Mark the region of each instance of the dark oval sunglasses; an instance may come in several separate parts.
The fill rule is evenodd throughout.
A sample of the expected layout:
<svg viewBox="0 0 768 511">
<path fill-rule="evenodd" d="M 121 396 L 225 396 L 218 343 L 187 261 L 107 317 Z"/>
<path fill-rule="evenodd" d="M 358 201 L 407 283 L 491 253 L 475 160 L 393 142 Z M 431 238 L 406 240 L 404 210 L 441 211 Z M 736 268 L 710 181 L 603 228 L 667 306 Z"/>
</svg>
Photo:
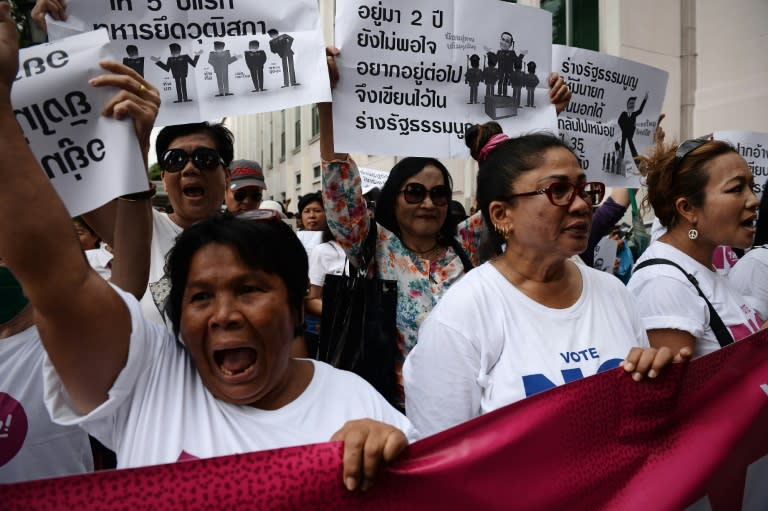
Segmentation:
<svg viewBox="0 0 768 511">
<path fill-rule="evenodd" d="M 233 192 L 233 197 L 235 201 L 239 202 L 243 201 L 247 196 L 252 200 L 250 201 L 259 202 L 262 200 L 262 194 L 261 190 L 255 189 L 244 189 L 239 189 Z"/>
<path fill-rule="evenodd" d="M 216 169 L 220 164 L 224 166 L 224 162 L 219 153 L 214 149 L 201 147 L 194 150 L 190 154 L 182 149 L 171 149 L 164 152 L 161 158 L 160 163 L 161 169 L 166 172 L 174 173 L 182 170 L 189 160 L 191 159 L 195 167 L 203 171 L 210 171 Z"/>
<path fill-rule="evenodd" d="M 449 187 L 445 185 L 438 185 L 428 190 L 425 186 L 419 183 L 409 183 L 401 191 L 406 202 L 410 204 L 419 204 L 423 202 L 428 194 L 434 206 L 444 206 L 448 204 L 452 193 Z"/>
<path fill-rule="evenodd" d="M 602 200 L 605 193 L 605 185 L 601 182 L 586 182 L 576 185 L 566 181 L 557 181 L 544 188 L 529 192 L 519 193 L 510 195 L 504 198 L 505 201 L 516 197 L 531 196 L 545 194 L 553 206 L 564 207 L 570 207 L 574 200 L 577 194 L 589 204 L 596 207 Z"/>
</svg>

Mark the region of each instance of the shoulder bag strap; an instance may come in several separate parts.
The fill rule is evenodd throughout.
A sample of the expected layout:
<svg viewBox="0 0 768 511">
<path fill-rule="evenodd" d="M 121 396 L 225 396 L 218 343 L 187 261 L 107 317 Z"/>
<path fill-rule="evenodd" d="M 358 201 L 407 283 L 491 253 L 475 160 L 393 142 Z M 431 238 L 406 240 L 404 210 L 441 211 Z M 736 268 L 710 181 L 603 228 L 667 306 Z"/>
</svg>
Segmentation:
<svg viewBox="0 0 768 511">
<path fill-rule="evenodd" d="M 696 278 L 684 270 L 681 266 L 674 262 L 663 258 L 652 258 L 644 261 L 635 266 L 633 272 L 651 265 L 662 264 L 670 265 L 679 269 L 696 289 L 699 295 L 707 304 L 710 314 L 710 325 L 721 347 L 724 347 L 733 343 L 733 338 L 710 302 L 703 293 L 699 286 Z"/>
<path fill-rule="evenodd" d="M 474 266 L 459 240 L 455 237 L 451 237 L 449 241 L 450 241 L 450 245 L 459 257 L 462 263 L 465 274 L 474 268 Z"/>
</svg>

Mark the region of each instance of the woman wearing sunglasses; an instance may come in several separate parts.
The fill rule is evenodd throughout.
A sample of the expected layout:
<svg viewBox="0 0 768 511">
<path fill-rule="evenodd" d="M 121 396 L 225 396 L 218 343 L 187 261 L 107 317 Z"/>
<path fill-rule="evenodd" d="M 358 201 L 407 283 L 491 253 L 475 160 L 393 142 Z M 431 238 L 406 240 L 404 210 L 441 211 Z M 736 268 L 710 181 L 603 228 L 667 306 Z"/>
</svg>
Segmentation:
<svg viewBox="0 0 768 511">
<path fill-rule="evenodd" d="M 397 375 L 398 389 L 402 399 L 402 362 L 416 343 L 419 326 L 448 288 L 479 262 L 477 251 L 478 241 L 485 228 L 481 216 L 477 213 L 458 225 L 451 222 L 448 212 L 452 191 L 451 177 L 444 165 L 434 158 L 404 158 L 393 167 L 376 203 L 377 238 L 375 242 L 375 271 L 380 278 L 398 281 L 396 327 L 399 335 L 395 370 Z M 328 223 L 336 239 L 349 256 L 351 264 L 359 266 L 359 259 L 370 225 L 356 164 L 348 155 L 334 152 L 331 103 L 323 103 L 319 105 L 320 115 L 321 154 L 323 161 L 323 192 Z M 562 79 L 553 74 L 550 84 L 550 99 L 560 111 L 564 109 L 570 98 L 570 90 Z M 339 78 L 333 57 L 339 54 L 336 48 L 327 48 L 332 87 Z"/>
<path fill-rule="evenodd" d="M 746 248 L 751 246 L 755 232 L 756 211 L 759 202 L 753 191 L 753 178 L 749 166 L 730 144 L 705 138 L 687 140 L 679 145 L 657 145 L 648 156 L 641 158 L 647 169 L 647 200 L 666 232 L 653 242 L 639 259 L 628 285 L 629 290 L 636 296 L 644 325 L 652 346 L 668 346 L 675 351 L 684 347 L 693 351 L 695 357 L 706 354 L 757 331 L 762 324 L 762 319 L 746 302 L 745 298 L 733 288 L 726 277 L 718 274 L 713 266 L 713 252 L 718 245 Z"/>
<path fill-rule="evenodd" d="M 641 349 L 649 344 L 633 299 L 622 283 L 613 276 L 569 260 L 584 250 L 588 242 L 593 210 L 606 192 L 603 183 L 588 181 L 574 153 L 557 137 L 547 132 L 510 139 L 505 136 L 496 122 L 470 127 L 465 140 L 478 164 L 477 202 L 486 224 L 492 227 L 481 249 L 492 257 L 449 289 L 420 328 L 418 342 L 405 361 L 404 373 L 407 414 L 422 435 L 430 435 L 487 412 L 545 390 L 622 365 L 638 382 L 646 375 L 652 378 L 673 358 L 670 350 Z"/>
</svg>

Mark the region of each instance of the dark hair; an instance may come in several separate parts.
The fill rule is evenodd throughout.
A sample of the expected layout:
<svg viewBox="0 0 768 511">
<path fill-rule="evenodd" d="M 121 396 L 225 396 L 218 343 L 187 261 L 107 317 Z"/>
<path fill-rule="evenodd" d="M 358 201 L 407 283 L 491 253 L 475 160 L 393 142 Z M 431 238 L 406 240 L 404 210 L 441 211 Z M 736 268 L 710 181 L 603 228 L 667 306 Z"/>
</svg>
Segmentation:
<svg viewBox="0 0 768 511">
<path fill-rule="evenodd" d="M 768 191 L 768 187 L 764 186 L 763 189 L 760 204 L 758 210 L 758 218 L 756 224 L 756 233 L 753 246 L 763 245 L 768 243 Z"/>
<path fill-rule="evenodd" d="M 170 44 L 169 45 L 169 50 L 170 50 L 172 54 L 174 51 L 179 52 L 181 51 L 181 46 L 177 43 L 172 43 Z"/>
<path fill-rule="evenodd" d="M 126 53 L 130 56 L 132 57 L 138 55 L 138 49 L 136 45 L 127 45 L 126 48 Z"/>
<path fill-rule="evenodd" d="M 705 189 L 709 179 L 708 165 L 715 157 L 736 151 L 733 146 L 726 142 L 712 140 L 705 143 L 687 154 L 680 163 L 676 165 L 677 144 L 656 144 L 647 155 L 639 156 L 640 164 L 646 173 L 645 181 L 648 193 L 644 201 L 644 205 L 650 205 L 662 225 L 668 229 L 675 227 L 680 219 L 674 202 L 680 198 L 685 198 L 695 207 L 701 207 L 705 199 Z"/>
<path fill-rule="evenodd" d="M 224 167 L 227 168 L 233 159 L 234 149 L 233 150 L 234 138 L 232 132 L 222 124 L 218 123 L 199 122 L 195 123 L 165 126 L 158 135 L 156 141 L 156 155 L 158 161 L 162 161 L 162 156 L 173 141 L 180 137 L 195 134 L 204 134 L 210 136 L 216 145 L 216 148 L 224 162 Z"/>
<path fill-rule="evenodd" d="M 391 170 L 387 179 L 376 202 L 375 218 L 378 223 L 400 237 L 400 229 L 396 219 L 395 210 L 397 199 L 404 182 L 420 172 L 428 165 L 436 167 L 441 173 L 446 184 L 452 192 L 452 181 L 449 171 L 438 159 L 426 157 L 407 157 L 398 162 Z M 450 240 L 456 235 L 456 227 L 447 213 L 444 222 L 439 231 L 438 242 L 442 245 L 447 246 L 451 244 Z"/>
<path fill-rule="evenodd" d="M 501 246 L 505 241 L 502 236 L 495 231 L 490 217 L 489 206 L 492 201 L 502 199 L 515 192 L 514 185 L 520 175 L 541 165 L 547 150 L 554 148 L 563 148 L 574 154 L 569 146 L 558 137 L 548 132 L 538 132 L 506 140 L 496 146 L 479 165 L 476 198 L 478 207 L 481 211 L 487 227 L 486 239 L 481 243 L 478 252 L 481 260 L 486 260 L 501 253 Z M 499 124 L 495 122 L 489 122 L 484 124 L 472 126 L 466 130 L 465 141 L 473 158 L 477 160 L 482 149 L 492 136 L 503 132 Z"/>
<path fill-rule="evenodd" d="M 290 227 L 282 221 L 257 221 L 240 219 L 227 212 L 215 214 L 207 219 L 196 223 L 182 231 L 168 255 L 165 270 L 166 274 L 170 277 L 171 287 L 165 310 L 172 323 L 174 333 L 179 336 L 183 295 L 188 281 L 190 264 L 195 254 L 202 248 L 211 243 L 217 243 L 232 247 L 249 267 L 277 275 L 285 284 L 288 296 L 288 304 L 297 319 L 296 333 L 302 333 L 302 308 L 308 285 L 308 261 L 305 249 Z"/>
<path fill-rule="evenodd" d="M 275 36 L 279 34 L 278 30 L 273 28 L 267 31 L 267 34 L 271 36 Z"/>
<path fill-rule="evenodd" d="M 225 47 L 225 43 L 222 41 L 214 41 L 214 49 L 222 49 Z"/>
</svg>

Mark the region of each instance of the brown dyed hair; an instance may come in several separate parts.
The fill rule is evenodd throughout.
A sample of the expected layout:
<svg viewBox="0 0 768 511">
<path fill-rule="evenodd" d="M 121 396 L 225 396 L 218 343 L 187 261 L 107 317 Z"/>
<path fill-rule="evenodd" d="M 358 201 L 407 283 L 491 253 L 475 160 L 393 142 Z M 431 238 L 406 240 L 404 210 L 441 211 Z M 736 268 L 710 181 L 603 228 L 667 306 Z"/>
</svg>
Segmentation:
<svg viewBox="0 0 768 511">
<path fill-rule="evenodd" d="M 648 154 L 639 157 L 639 164 L 645 171 L 645 181 L 647 188 L 647 195 L 643 203 L 645 207 L 651 207 L 662 225 L 668 229 L 676 226 L 680 219 L 674 202 L 680 198 L 686 198 L 694 207 L 701 207 L 705 199 L 705 189 L 709 179 L 709 163 L 718 156 L 736 151 L 734 147 L 726 142 L 711 139 L 689 153 L 676 165 L 677 144 L 658 144 L 652 148 Z"/>
</svg>

